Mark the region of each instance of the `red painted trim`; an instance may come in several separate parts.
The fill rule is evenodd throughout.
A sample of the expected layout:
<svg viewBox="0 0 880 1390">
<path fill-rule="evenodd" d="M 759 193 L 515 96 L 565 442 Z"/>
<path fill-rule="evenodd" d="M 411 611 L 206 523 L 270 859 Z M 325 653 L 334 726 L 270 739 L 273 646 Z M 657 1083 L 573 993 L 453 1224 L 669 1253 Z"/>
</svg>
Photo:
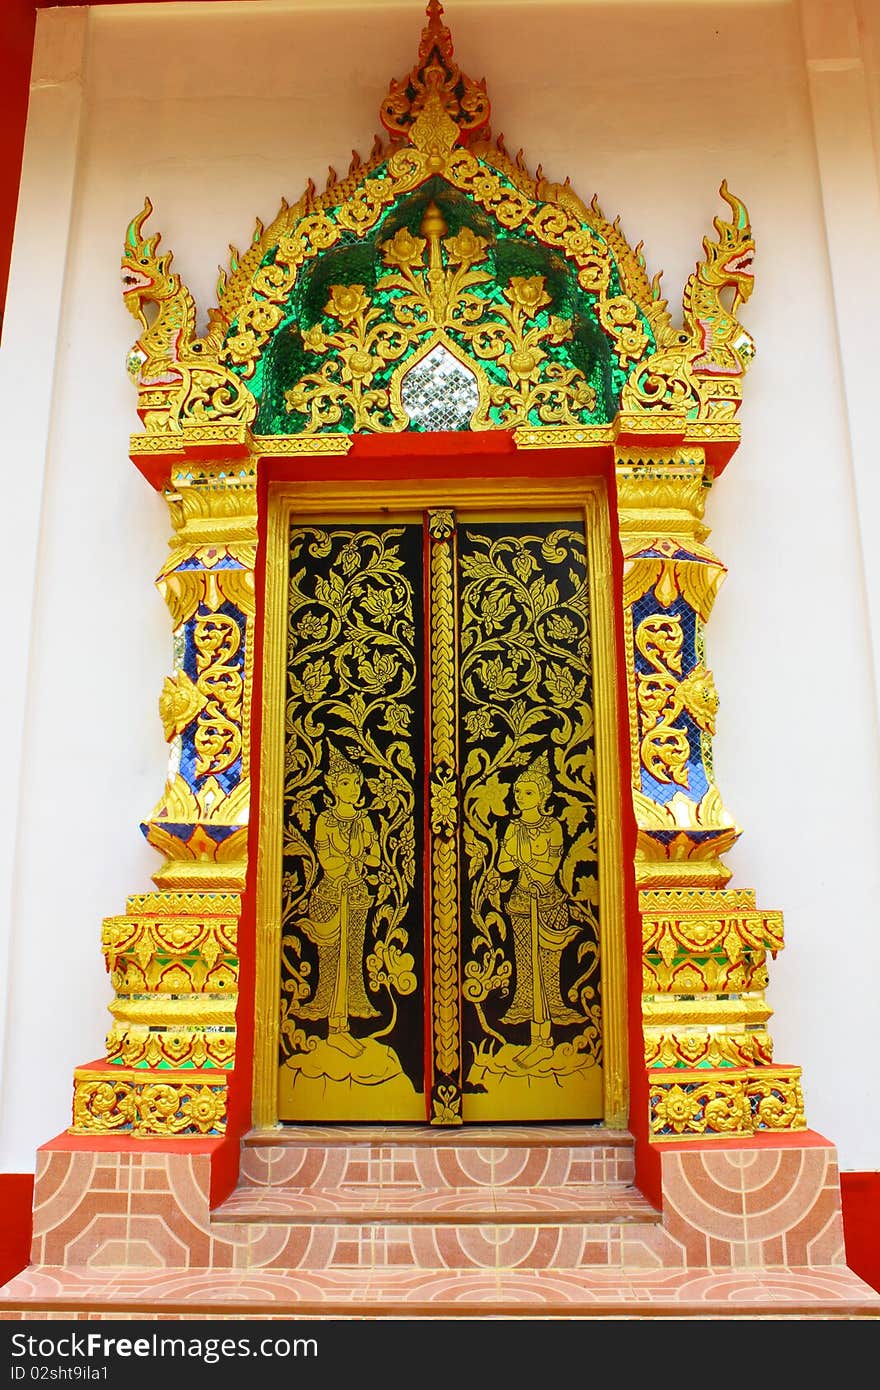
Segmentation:
<svg viewBox="0 0 880 1390">
<path fill-rule="evenodd" d="M 662 1177 L 660 1156 L 650 1141 L 648 1079 L 645 1066 L 642 1021 L 642 930 L 634 868 L 637 842 L 637 828 L 631 792 L 632 772 L 624 617 L 623 581 L 624 559 L 620 539 L 616 479 L 612 457 L 608 465 L 608 491 L 613 597 L 612 604 L 614 628 L 617 690 L 618 758 L 620 789 L 619 823 L 620 827 L 624 900 L 623 904 L 626 957 L 626 995 L 629 1072 L 629 1128 L 635 1140 L 635 1178 L 641 1191 L 658 1209 L 662 1204 Z"/>
<path fill-rule="evenodd" d="M 229 1076 L 227 1136 L 236 1142 L 252 1127 L 253 1081 L 256 1011 L 256 961 L 257 889 L 261 795 L 261 762 L 267 534 L 268 522 L 268 467 L 260 466 L 258 473 L 257 498 L 257 547 L 255 565 L 255 619 L 254 623 L 250 761 L 251 803 L 248 840 L 248 869 L 239 928 L 239 1000 L 236 1018 L 237 1039 L 235 1065 Z M 238 1151 L 235 1157 L 235 1181 L 238 1170 Z"/>
<path fill-rule="evenodd" d="M 515 495 L 516 479 L 602 476 L 608 490 L 613 586 L 612 605 L 616 652 L 623 859 L 628 995 L 631 1107 L 630 1126 L 637 1140 L 637 1177 L 649 1199 L 660 1205 L 660 1159 L 648 1141 L 648 1110 L 641 1027 L 641 932 L 633 871 L 636 831 L 629 786 L 630 755 L 622 617 L 623 558 L 619 542 L 612 448 L 604 445 L 588 449 L 518 450 L 510 433 L 451 433 L 354 436 L 350 452 L 345 456 L 268 458 L 260 462 L 258 490 L 258 546 L 255 576 L 257 620 L 254 641 L 251 766 L 252 804 L 249 838 L 249 872 L 239 932 L 240 967 L 237 1060 L 229 1077 L 229 1139 L 238 1138 L 251 1127 L 254 1021 L 253 1002 L 256 972 L 255 927 L 256 877 L 260 815 L 260 758 L 266 572 L 266 537 L 269 481 L 322 482 L 386 482 L 433 478 L 448 481 L 480 478 L 505 479 Z"/>
<path fill-rule="evenodd" d="M 32 1210 L 34 1183 L 34 1174 L 0 1174 L 0 1286 L 6 1283 L 29 1264 L 32 1233 Z"/>
<path fill-rule="evenodd" d="M 758 1148 L 778 1149 L 782 1148 L 835 1147 L 834 1143 L 815 1131 L 808 1129 L 802 1131 L 758 1132 L 752 1135 L 739 1138 L 722 1138 L 683 1140 L 657 1141 L 655 1146 L 661 1150 L 676 1152 L 731 1150 L 748 1150 Z"/>
<path fill-rule="evenodd" d="M 212 1154 L 224 1143 L 223 1137 L 133 1139 L 129 1134 L 81 1135 L 64 1132 L 38 1147 L 37 1152 L 89 1152 L 93 1153 L 110 1152 L 116 1153 L 127 1152 L 131 1149 L 141 1152 L 161 1153 Z"/>
<path fill-rule="evenodd" d="M 422 601 L 423 629 L 422 633 L 423 689 L 422 863 L 423 957 L 423 1059 L 425 1117 L 428 1123 L 432 1117 L 431 1100 L 435 1083 L 433 1038 L 432 987 L 434 964 L 432 949 L 432 865 L 430 819 L 430 778 L 432 761 L 431 712 L 433 704 L 433 679 L 430 636 L 433 624 L 431 573 L 432 543 L 427 524 L 423 522 L 422 567 L 423 597 Z"/>
<path fill-rule="evenodd" d="M 840 1174 L 842 1209 L 847 1264 L 858 1276 L 880 1293 L 880 1171 L 868 1172 L 844 1172 Z"/>
</svg>

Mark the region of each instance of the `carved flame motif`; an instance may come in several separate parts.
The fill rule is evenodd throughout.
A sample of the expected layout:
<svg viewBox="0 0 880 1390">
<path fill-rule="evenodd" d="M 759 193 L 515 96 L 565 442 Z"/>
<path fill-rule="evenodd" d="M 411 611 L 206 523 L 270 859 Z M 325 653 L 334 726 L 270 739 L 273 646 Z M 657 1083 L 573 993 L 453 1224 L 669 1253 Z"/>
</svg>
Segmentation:
<svg viewBox="0 0 880 1390">
<path fill-rule="evenodd" d="M 438 0 L 431 0 L 427 8 L 428 24 L 423 29 L 417 62 L 406 79 L 401 82 L 392 79 L 388 93 L 380 108 L 380 118 L 385 128 L 393 135 L 412 136 L 414 126 L 420 125 L 420 132 L 439 134 L 445 127 L 452 137 L 445 142 L 447 150 L 488 123 L 490 108 L 484 80 L 475 81 L 462 73 L 453 59 L 453 45 L 450 30 L 440 21 L 444 11 Z"/>
</svg>

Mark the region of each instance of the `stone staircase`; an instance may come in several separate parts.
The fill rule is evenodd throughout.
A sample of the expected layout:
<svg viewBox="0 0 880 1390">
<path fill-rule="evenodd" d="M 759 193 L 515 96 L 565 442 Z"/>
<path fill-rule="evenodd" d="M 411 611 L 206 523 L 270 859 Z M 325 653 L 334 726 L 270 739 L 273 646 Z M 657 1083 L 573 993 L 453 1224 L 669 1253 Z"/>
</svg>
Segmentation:
<svg viewBox="0 0 880 1390">
<path fill-rule="evenodd" d="M 822 1213 L 806 1259 L 791 1262 L 792 1241 L 736 1242 L 747 1231 L 731 1202 L 729 1174 L 755 1168 L 754 1150 L 740 1168 L 718 1148 L 709 1157 L 727 1166 L 715 1198 L 708 1181 L 693 1195 L 705 1232 L 674 1206 L 662 1214 L 634 1187 L 633 1140 L 628 1133 L 581 1125 L 465 1127 L 312 1125 L 251 1132 L 242 1142 L 240 1177 L 234 1192 L 212 1210 L 207 1194 L 211 1163 L 200 1154 L 131 1152 L 113 1158 L 69 1150 L 65 1167 L 57 1150 L 38 1174 L 33 1264 L 0 1292 L 0 1318 L 103 1317 L 141 1318 L 538 1317 L 880 1318 L 880 1296 L 845 1266 L 832 1219 Z M 819 1145 L 804 1146 L 787 1166 L 772 1149 L 762 1192 L 791 1196 L 789 1172 L 829 1161 Z M 70 1194 L 86 1180 L 86 1197 L 76 1202 Z M 121 1212 L 120 1189 L 128 1185 L 127 1203 Z"/>
</svg>

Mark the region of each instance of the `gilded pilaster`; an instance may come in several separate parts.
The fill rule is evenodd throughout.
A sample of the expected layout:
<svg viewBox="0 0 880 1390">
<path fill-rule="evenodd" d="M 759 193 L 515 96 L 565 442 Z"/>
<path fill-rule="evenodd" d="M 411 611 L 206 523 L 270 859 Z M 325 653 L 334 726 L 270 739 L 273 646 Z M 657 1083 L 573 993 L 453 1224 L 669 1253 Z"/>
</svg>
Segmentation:
<svg viewBox="0 0 880 1390">
<path fill-rule="evenodd" d="M 741 834 L 714 781 L 712 746 L 719 697 L 704 658 L 704 630 L 726 570 L 705 542 L 709 532 L 702 519 L 710 480 L 703 450 L 671 440 L 621 445 L 616 448 L 617 493 L 624 564 L 623 593 L 633 803 L 637 827 L 636 869 L 642 925 L 642 1016 L 646 1065 L 650 1073 L 650 1130 L 656 1139 L 749 1134 L 757 1130 L 801 1128 L 805 1125 L 798 1069 L 774 1067 L 766 995 L 768 958 L 783 946 L 782 914 L 757 910 L 752 891 L 725 889 L 732 874 L 721 858 Z"/>
<path fill-rule="evenodd" d="M 165 490 L 174 532 L 157 584 L 172 615 L 172 674 L 165 679 L 158 709 L 170 750 L 166 782 L 161 796 L 141 829 L 164 859 L 153 878 L 158 891 L 128 898 L 125 914 L 104 920 L 102 947 L 114 989 L 105 1065 L 75 1073 L 73 1131 L 84 1133 L 129 1133 L 135 1137 L 223 1133 L 226 1114 L 226 1073 L 235 1061 L 238 984 L 238 925 L 247 866 L 256 532 L 256 470 L 251 464 L 232 463 L 174 467 Z"/>
</svg>

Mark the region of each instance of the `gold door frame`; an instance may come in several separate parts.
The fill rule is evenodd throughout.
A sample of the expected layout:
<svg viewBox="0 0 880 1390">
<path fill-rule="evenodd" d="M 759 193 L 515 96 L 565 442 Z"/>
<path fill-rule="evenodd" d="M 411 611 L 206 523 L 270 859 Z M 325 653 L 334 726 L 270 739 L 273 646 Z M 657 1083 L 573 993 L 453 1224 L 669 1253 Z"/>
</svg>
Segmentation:
<svg viewBox="0 0 880 1390">
<path fill-rule="evenodd" d="M 394 512 L 449 507 L 510 514 L 551 508 L 582 512 L 585 524 L 594 650 L 593 690 L 596 745 L 599 876 L 600 959 L 602 963 L 604 1124 L 617 1129 L 628 1123 L 628 1075 L 626 1041 L 626 963 L 624 933 L 621 804 L 610 528 L 607 489 L 602 478 L 552 479 L 549 483 L 527 479 L 507 480 L 502 496 L 496 479 L 457 479 L 391 483 L 277 482 L 269 484 L 266 541 L 266 575 L 264 616 L 259 846 L 258 850 L 253 1124 L 259 1129 L 277 1125 L 281 925 L 280 921 L 286 653 L 287 551 L 290 519 L 351 514 L 381 518 Z"/>
</svg>

